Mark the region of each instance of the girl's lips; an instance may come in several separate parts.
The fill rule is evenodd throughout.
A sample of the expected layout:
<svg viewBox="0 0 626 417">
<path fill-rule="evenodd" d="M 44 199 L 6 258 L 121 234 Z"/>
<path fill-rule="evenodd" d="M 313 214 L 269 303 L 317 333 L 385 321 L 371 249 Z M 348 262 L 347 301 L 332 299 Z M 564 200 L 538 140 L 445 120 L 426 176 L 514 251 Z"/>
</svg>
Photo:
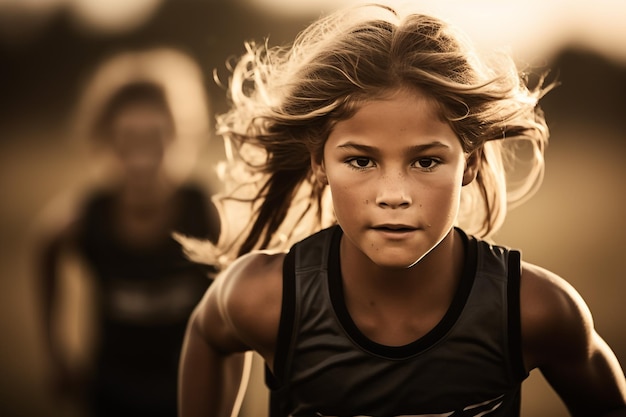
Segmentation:
<svg viewBox="0 0 626 417">
<path fill-rule="evenodd" d="M 408 232 L 413 231 L 418 229 L 416 227 L 402 224 L 383 224 L 379 225 L 373 226 L 373 229 L 382 231 L 391 232 Z"/>
<path fill-rule="evenodd" d="M 386 239 L 403 239 L 411 235 L 419 229 L 411 226 L 403 225 L 379 225 L 372 228 L 372 230 L 382 237 Z"/>
</svg>

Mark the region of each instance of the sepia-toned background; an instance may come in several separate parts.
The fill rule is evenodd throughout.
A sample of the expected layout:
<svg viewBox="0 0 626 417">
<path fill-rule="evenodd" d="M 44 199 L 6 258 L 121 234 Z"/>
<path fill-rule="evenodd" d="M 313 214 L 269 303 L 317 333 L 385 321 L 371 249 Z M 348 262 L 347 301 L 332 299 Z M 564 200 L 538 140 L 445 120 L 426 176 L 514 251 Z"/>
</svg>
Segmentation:
<svg viewBox="0 0 626 417">
<path fill-rule="evenodd" d="M 109 0 L 0 0 L 0 416 L 47 416 L 80 415 L 79 411 L 53 401 L 45 386 L 50 367 L 43 349 L 37 282 L 33 275 L 33 250 L 41 220 L 63 197 L 79 189 L 85 182 L 85 146 L 73 133 L 73 116 L 85 82 L 103 60 L 115 53 L 144 48 L 176 50 L 198 63 L 209 102 L 208 121 L 226 108 L 224 92 L 213 80 L 213 71 L 225 75 L 228 57 L 242 53 L 244 40 L 269 38 L 270 44 L 285 44 L 314 17 L 342 2 L 275 0 Z M 578 1 L 555 0 L 550 2 L 524 0 L 422 1 L 424 8 L 460 25 L 483 49 L 508 48 L 520 63 L 551 67 L 562 84 L 542 102 L 553 134 L 546 154 L 547 166 L 544 184 L 531 200 L 511 211 L 496 241 L 522 250 L 524 258 L 559 273 L 578 289 L 592 310 L 598 331 L 611 345 L 622 364 L 626 364 L 626 282 L 623 270 L 626 226 L 626 40 L 626 4 L 617 0 Z M 533 372 L 523 391 L 523 417 L 563 417 L 567 412 L 538 372 Z M 223 152 L 219 140 L 208 135 L 201 143 L 190 175 L 206 183 Z M 255 373 L 244 413 L 251 416 L 264 416 L 262 383 Z"/>
</svg>

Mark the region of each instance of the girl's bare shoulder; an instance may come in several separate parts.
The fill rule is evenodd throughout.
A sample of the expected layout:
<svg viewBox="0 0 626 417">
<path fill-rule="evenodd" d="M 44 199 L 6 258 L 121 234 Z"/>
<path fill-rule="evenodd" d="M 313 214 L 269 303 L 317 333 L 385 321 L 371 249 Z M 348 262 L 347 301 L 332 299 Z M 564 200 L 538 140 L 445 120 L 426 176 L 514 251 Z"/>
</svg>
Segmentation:
<svg viewBox="0 0 626 417">
<path fill-rule="evenodd" d="M 285 254 L 281 252 L 264 252 L 258 251 L 240 257 L 218 276 L 207 294 L 206 301 L 211 307 L 209 309 L 219 316 L 225 327 L 248 348 L 258 351 L 261 355 L 271 355 L 277 335 L 282 302 L 282 268 Z"/>
<path fill-rule="evenodd" d="M 529 361 L 536 366 L 541 366 L 544 362 L 556 357 L 562 358 L 564 352 L 583 355 L 588 345 L 588 339 L 593 330 L 593 322 L 591 314 L 585 302 L 576 289 L 560 276 L 539 266 L 524 262 L 521 283 L 521 306 L 522 334 Z"/>
<path fill-rule="evenodd" d="M 247 309 L 259 307 L 266 308 L 275 305 L 275 301 L 278 301 L 278 307 L 282 298 L 282 288 L 283 264 L 285 253 L 281 252 L 272 252 L 258 251 L 243 256 L 233 263 L 224 273 L 222 277 L 224 289 L 224 295 L 234 309 L 233 313 Z"/>
</svg>

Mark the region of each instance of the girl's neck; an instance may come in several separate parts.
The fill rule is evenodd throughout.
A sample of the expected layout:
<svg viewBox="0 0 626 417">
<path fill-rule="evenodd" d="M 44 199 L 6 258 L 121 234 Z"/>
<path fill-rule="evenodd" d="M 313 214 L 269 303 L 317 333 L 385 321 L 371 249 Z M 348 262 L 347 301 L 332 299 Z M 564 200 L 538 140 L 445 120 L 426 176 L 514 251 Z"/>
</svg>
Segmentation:
<svg viewBox="0 0 626 417">
<path fill-rule="evenodd" d="M 465 256 L 463 242 L 455 231 L 451 230 L 438 246 L 411 268 L 403 269 L 384 269 L 358 259 L 340 255 L 345 305 L 353 321 L 363 334 L 372 340 L 385 345 L 396 346 L 404 345 L 420 338 L 436 326 L 442 319 L 452 304 L 461 278 Z"/>
<path fill-rule="evenodd" d="M 464 256 L 464 247 L 463 242 L 455 230 L 451 229 L 441 242 L 412 267 L 401 269 L 383 268 L 373 263 L 364 254 L 345 250 L 345 240 L 342 239 L 340 253 L 344 286 L 356 285 L 362 288 L 370 287 L 378 293 L 383 293 L 397 291 L 404 293 L 410 288 L 417 289 L 435 284 L 440 285 L 446 281 L 460 277 Z"/>
</svg>

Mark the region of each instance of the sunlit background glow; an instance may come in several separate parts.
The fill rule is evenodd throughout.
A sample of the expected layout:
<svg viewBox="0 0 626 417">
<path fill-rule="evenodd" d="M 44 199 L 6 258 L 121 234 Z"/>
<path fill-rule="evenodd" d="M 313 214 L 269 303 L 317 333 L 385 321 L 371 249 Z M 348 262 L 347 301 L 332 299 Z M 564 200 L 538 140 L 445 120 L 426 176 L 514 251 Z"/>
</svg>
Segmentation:
<svg viewBox="0 0 626 417">
<path fill-rule="evenodd" d="M 551 1 L 533 0 L 520 1 L 480 0 L 469 2 L 462 0 L 421 0 L 418 7 L 425 12 L 431 12 L 458 24 L 480 45 L 486 47 L 511 46 L 519 56 L 528 58 L 549 56 L 565 45 L 576 45 L 598 51 L 616 60 L 626 60 L 626 27 L 623 23 L 626 13 L 626 3 L 620 0 L 555 0 Z M 165 0 L 106 0 L 0 0 L 1 36 L 10 41 L 33 36 L 51 15 L 64 11 L 68 12 L 77 25 L 95 33 L 108 34 L 130 31 L 139 27 L 151 18 Z M 369 0 L 233 0 L 260 12 L 288 18 L 315 17 L 334 8 L 349 4 L 369 3 Z M 399 0 L 394 3 L 413 3 L 406 0 Z M 393 4 L 394 0 L 384 0 Z"/>
<path fill-rule="evenodd" d="M 418 8 L 426 12 L 431 12 L 461 26 L 477 44 L 487 48 L 506 46 L 511 46 L 519 58 L 547 58 L 564 46 L 571 44 L 595 50 L 617 60 L 626 60 L 626 27 L 623 23 L 626 13 L 626 3 L 619 0 L 601 0 L 597 1 L 575 0 L 555 0 L 551 1 L 533 0 L 522 1 L 482 0 L 469 1 L 459 0 L 420 0 Z M 288 16 L 310 15 L 314 16 L 344 4 L 371 3 L 366 0 L 308 0 L 296 1 L 274 0 L 247 0 L 253 7 L 272 13 Z M 390 4 L 409 3 L 415 8 L 417 2 L 404 0 L 395 2 L 387 0 Z"/>
</svg>

